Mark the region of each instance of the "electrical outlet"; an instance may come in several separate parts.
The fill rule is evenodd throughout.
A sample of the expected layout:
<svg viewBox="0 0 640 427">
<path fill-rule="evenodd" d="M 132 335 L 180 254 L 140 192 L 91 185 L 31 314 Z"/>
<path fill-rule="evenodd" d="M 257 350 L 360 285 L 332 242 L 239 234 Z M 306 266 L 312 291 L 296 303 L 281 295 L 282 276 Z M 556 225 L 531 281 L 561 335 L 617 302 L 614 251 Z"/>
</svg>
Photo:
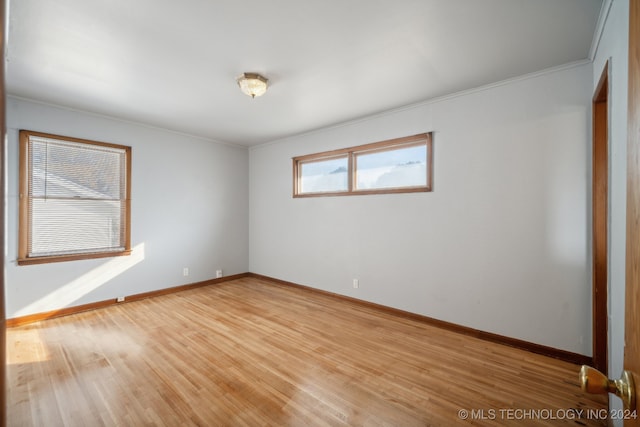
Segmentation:
<svg viewBox="0 0 640 427">
<path fill-rule="evenodd" d="M 359 289 L 359 280 L 357 279 L 353 279 L 353 288 L 357 289 L 358 287 Z"/>
<path fill-rule="evenodd" d="M 117 302 L 124 302 L 125 300 L 125 296 L 118 296 L 117 298 Z"/>
<path fill-rule="evenodd" d="M 216 278 L 220 278 L 223 277 L 223 271 L 221 270 L 216 270 Z"/>
<path fill-rule="evenodd" d="M 183 270 L 183 276 L 188 276 L 189 274 L 189 269 L 188 267 L 184 267 Z"/>
</svg>

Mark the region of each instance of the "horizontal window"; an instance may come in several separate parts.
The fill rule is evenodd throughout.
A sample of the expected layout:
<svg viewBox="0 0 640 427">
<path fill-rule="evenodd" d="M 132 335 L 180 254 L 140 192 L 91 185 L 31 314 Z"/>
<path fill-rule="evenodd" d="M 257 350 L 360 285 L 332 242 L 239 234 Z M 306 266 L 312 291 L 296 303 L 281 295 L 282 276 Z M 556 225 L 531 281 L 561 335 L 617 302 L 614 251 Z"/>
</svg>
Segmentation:
<svg viewBox="0 0 640 427">
<path fill-rule="evenodd" d="M 19 264 L 29 264 L 130 254 L 129 200 L 130 188 L 130 147 L 25 131 L 20 131 L 20 179 Z"/>
<path fill-rule="evenodd" d="M 301 197 L 416 192 L 429 192 L 432 187 L 432 133 L 426 133 L 413 136 L 342 149 L 296 157 L 293 159 L 294 179 L 294 197 Z"/>
</svg>

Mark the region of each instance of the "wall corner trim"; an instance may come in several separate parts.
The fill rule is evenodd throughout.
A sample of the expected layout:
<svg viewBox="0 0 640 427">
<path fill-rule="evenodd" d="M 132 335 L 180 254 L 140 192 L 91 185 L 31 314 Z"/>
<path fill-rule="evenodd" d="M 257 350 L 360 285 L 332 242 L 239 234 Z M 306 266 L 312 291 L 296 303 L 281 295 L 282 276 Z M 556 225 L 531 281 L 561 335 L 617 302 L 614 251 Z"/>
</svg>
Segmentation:
<svg viewBox="0 0 640 427">
<path fill-rule="evenodd" d="M 602 4 L 595 31 L 593 37 L 591 46 L 589 52 L 588 57 L 590 61 L 594 61 L 604 30 L 606 22 L 610 12 L 613 0 L 605 0 Z"/>
</svg>

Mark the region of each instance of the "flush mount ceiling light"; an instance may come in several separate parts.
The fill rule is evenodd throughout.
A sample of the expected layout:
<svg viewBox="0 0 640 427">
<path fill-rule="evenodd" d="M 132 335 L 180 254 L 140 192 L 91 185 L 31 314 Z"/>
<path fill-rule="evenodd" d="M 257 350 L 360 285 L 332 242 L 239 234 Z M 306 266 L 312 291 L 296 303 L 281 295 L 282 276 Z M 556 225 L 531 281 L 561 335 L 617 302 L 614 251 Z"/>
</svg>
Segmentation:
<svg viewBox="0 0 640 427">
<path fill-rule="evenodd" d="M 245 73 L 236 80 L 238 84 L 243 93 L 254 98 L 262 95 L 266 92 L 268 79 L 258 74 L 254 73 Z"/>
</svg>

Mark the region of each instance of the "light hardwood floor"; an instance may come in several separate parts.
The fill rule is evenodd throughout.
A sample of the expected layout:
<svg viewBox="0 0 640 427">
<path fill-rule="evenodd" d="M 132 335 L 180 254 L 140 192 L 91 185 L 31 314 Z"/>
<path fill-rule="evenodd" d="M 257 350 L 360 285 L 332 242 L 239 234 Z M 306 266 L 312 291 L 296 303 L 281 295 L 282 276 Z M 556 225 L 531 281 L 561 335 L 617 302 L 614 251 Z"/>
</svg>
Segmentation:
<svg viewBox="0 0 640 427">
<path fill-rule="evenodd" d="M 606 408 L 604 398 L 585 395 L 578 388 L 576 365 L 443 330 L 416 321 L 350 302 L 255 278 L 247 278 L 9 329 L 7 334 L 8 356 L 8 422 L 10 426 L 143 426 L 332 426 L 607 425 L 600 419 L 573 419 L 581 410 Z M 477 410 L 463 421 L 460 410 Z"/>
</svg>

